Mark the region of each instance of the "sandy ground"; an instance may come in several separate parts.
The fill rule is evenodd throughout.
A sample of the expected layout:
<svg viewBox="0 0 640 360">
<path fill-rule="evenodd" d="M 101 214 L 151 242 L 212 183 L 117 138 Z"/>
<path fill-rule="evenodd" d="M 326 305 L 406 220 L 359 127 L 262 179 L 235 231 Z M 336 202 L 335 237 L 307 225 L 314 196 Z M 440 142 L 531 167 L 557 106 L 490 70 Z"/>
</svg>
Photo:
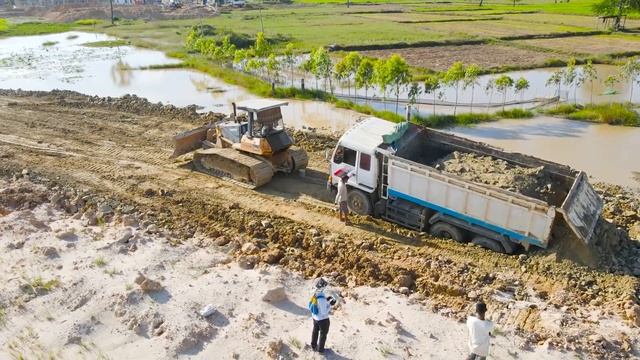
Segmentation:
<svg viewBox="0 0 640 360">
<path fill-rule="evenodd" d="M 65 92 L 25 93 L 0 92 L 0 179 L 28 178 L 46 188 L 41 190 L 11 182 L 0 193 L 0 215 L 4 213 L 0 261 L 8 291 L 0 292 L 6 325 L 2 330 L 2 352 L 57 349 L 70 342 L 60 353 L 84 351 L 87 358 L 97 358 L 101 352 L 120 359 L 127 350 L 154 357 L 158 352 L 212 355 L 217 347 L 190 342 L 197 337 L 250 358 L 248 350 L 232 344 L 238 339 L 251 339 L 250 349 L 263 348 L 277 338 L 302 355 L 289 338 L 295 336 L 301 343 L 307 340 L 308 318 L 302 314 L 308 293 L 308 280 L 323 274 L 345 293 L 345 307 L 336 312 L 331 347 L 340 356 L 363 359 L 390 351 L 406 359 L 405 344 L 415 356 L 456 357 L 464 353 L 463 322 L 475 301 L 485 300 L 498 327 L 508 334 L 496 348 L 498 358 L 509 358 L 508 351 L 526 355 L 552 348 L 579 352 L 583 358 L 627 358 L 638 356 L 640 316 L 638 271 L 640 264 L 626 259 L 640 256 L 636 242 L 625 241 L 608 250 L 612 257 L 596 268 L 581 266 L 570 256 L 579 249 L 560 233 L 554 233 L 553 249 L 512 256 L 493 253 L 477 247 L 433 238 L 373 218 L 353 217 L 354 227 L 339 224 L 324 187 L 326 165 L 321 152 L 336 140 L 316 134 L 298 136 L 299 144 L 310 152 L 311 166 L 305 178 L 278 176 L 268 185 L 255 192 L 191 170 L 186 160 L 170 161 L 172 135 L 216 118 L 216 114 L 199 115 L 193 110 L 150 104 L 138 98 L 103 99 Z M 393 333 L 395 327 L 366 325 L 362 317 L 386 323 L 387 315 L 378 304 L 379 299 L 395 309 L 396 298 L 403 305 L 412 298 L 420 303 L 391 312 L 414 337 Z M 288 278 L 284 281 L 291 303 L 285 303 L 285 310 L 260 302 L 264 287 Z M 141 294 L 135 281 L 138 270 L 164 286 L 164 291 Z M 198 318 L 195 311 L 209 302 L 222 311 L 209 322 Z M 136 223 L 145 231 L 132 231 L 133 242 L 112 243 L 124 237 L 122 225 Z M 66 218 L 36 207 L 47 202 L 78 220 Z M 228 260 L 218 252 L 225 252 L 245 270 L 210 263 Z M 357 330 L 383 342 L 370 344 L 351 335 Z M 278 269 L 259 274 L 265 265 L 276 266 L 294 275 L 280 277 Z M 346 294 L 363 292 L 359 302 Z M 425 336 L 422 329 L 432 332 L 438 341 Z M 60 229 L 74 226 L 72 236 Z M 214 292 L 202 297 L 203 288 Z M 265 332 L 255 340 L 251 334 Z M 26 209 L 38 213 L 31 218 Z M 242 323 L 245 330 L 233 330 Z M 452 355 L 442 356 L 446 348 Z"/>
<path fill-rule="evenodd" d="M 277 266 L 262 266 L 252 269 L 242 269 L 223 251 L 196 246 L 197 241 L 174 247 L 150 224 L 143 228 L 130 219 L 138 218 L 134 213 L 126 219 L 90 226 L 79 216 L 72 217 L 48 201 L 31 209 L 13 211 L 0 218 L 0 246 L 6 249 L 0 257 L 0 280 L 5 286 L 0 298 L 3 311 L 0 358 L 96 359 L 156 359 L 167 358 L 230 359 L 292 358 L 313 359 L 322 357 L 304 346 L 309 339 L 311 321 L 306 306 L 311 290 L 311 281 Z M 418 296 L 404 296 L 383 288 L 357 287 L 349 289 L 335 287 L 344 297 L 333 313 L 326 359 L 423 359 L 464 358 L 466 351 L 466 327 L 458 321 L 432 313 L 426 300 Z M 538 348 L 533 351 L 518 350 L 519 337 L 508 331 L 493 340 L 492 359 L 549 359 L 574 358 L 577 354 Z M 161 283 L 155 291 L 146 292 L 135 282 L 140 273 Z M 261 300 L 268 291 L 283 286 L 286 297 L 269 302 Z M 216 312 L 204 319 L 196 312 L 207 304 L 213 304 Z M 10 184 L 0 181 L 0 191 L 16 186 L 31 186 L 25 180 Z M 38 277 L 45 283 L 55 279 L 56 283 L 48 289 L 36 285 Z M 528 305 L 515 302 L 515 307 Z"/>
</svg>

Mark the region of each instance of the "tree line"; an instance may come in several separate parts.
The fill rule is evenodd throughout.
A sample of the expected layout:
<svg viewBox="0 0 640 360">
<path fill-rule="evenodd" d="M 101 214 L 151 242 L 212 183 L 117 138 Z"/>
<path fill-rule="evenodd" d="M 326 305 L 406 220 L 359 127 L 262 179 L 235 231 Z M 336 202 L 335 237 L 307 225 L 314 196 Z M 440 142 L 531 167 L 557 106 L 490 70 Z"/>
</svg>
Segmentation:
<svg viewBox="0 0 640 360">
<path fill-rule="evenodd" d="M 296 69 L 314 78 L 316 91 L 322 85 L 323 91 L 333 93 L 334 81 L 346 85 L 348 98 L 354 95 L 357 99 L 359 90 L 364 89 L 364 98 L 367 102 L 369 90 L 377 88 L 381 91 L 385 101 L 389 93 L 394 94 L 396 114 L 398 112 L 400 92 L 407 90 L 409 104 L 415 104 L 422 94 L 432 99 L 434 115 L 437 101 L 445 101 L 445 89 L 452 89 L 454 93 L 453 106 L 456 115 L 460 91 L 471 90 L 470 111 L 473 112 L 475 92 L 479 85 L 478 79 L 482 72 L 481 68 L 475 64 L 466 65 L 461 62 L 454 62 L 446 71 L 426 75 L 422 81 L 415 81 L 409 65 L 400 55 L 394 54 L 386 59 L 376 59 L 363 56 L 357 52 L 350 52 L 338 60 L 334 59 L 324 47 L 315 48 L 305 57 L 300 56 L 292 43 L 288 43 L 278 55 L 262 33 L 258 33 L 254 44 L 246 48 L 239 48 L 232 43 L 229 34 L 220 40 L 200 36 L 193 30 L 187 37 L 186 47 L 222 65 L 235 66 L 241 70 L 267 79 L 271 83 L 284 83 L 282 73 L 286 71 L 292 88 Z M 546 86 L 555 88 L 558 97 L 563 85 L 574 92 L 574 100 L 578 88 L 588 83 L 591 89 L 591 103 L 593 98 L 593 84 L 598 78 L 598 73 L 590 60 L 583 66 L 581 71 L 577 70 L 575 59 L 570 59 L 565 68 L 561 68 L 552 73 L 546 82 Z M 508 95 L 511 91 L 523 101 L 524 94 L 530 86 L 530 82 L 523 76 L 515 79 L 506 74 L 500 74 L 489 78 L 482 89 L 489 98 L 488 105 L 492 102 L 495 93 L 501 95 L 502 110 L 504 111 Z M 612 89 L 618 82 L 625 80 L 640 83 L 640 62 L 634 57 L 621 66 L 618 74 L 607 78 L 603 83 Z M 633 86 L 629 100 L 633 100 Z"/>
</svg>

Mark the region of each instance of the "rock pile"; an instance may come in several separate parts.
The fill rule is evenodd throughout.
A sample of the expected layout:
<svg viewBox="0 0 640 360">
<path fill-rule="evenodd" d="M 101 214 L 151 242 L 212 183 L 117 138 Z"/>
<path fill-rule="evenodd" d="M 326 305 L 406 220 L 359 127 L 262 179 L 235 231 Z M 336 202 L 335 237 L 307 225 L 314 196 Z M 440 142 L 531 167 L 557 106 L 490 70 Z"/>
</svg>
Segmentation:
<svg viewBox="0 0 640 360">
<path fill-rule="evenodd" d="M 153 115 L 197 121 L 202 123 L 221 120 L 226 116 L 224 114 L 211 112 L 201 113 L 197 112 L 198 108 L 195 104 L 184 107 L 177 107 L 173 105 L 165 105 L 160 102 L 153 103 L 144 98 L 128 94 L 121 97 L 102 97 L 85 95 L 77 92 L 67 90 L 37 91 L 15 90 L 0 89 L 0 96 L 23 97 L 54 97 L 59 105 L 77 108 L 94 107 L 100 107 L 115 111 L 119 111 L 141 115 Z"/>
<path fill-rule="evenodd" d="M 542 167 L 534 168 L 523 167 L 511 164 L 504 160 L 493 158 L 489 156 L 482 156 L 477 154 L 454 151 L 454 152 L 437 161 L 434 166 L 436 169 L 457 175 L 471 181 L 494 186 L 549 202 L 553 196 L 551 184 L 551 180 L 548 175 L 544 172 Z"/>
</svg>

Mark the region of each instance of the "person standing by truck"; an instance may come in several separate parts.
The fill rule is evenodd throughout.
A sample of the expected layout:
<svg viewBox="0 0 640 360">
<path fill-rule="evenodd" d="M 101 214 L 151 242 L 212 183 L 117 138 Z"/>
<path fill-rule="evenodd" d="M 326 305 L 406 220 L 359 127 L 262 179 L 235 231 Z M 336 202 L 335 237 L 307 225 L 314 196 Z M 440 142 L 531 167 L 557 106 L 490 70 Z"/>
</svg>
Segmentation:
<svg viewBox="0 0 640 360">
<path fill-rule="evenodd" d="M 469 316 L 467 320 L 467 325 L 469 332 L 469 340 L 468 344 L 470 353 L 467 360 L 484 360 L 488 357 L 490 342 L 490 337 L 491 333 L 494 329 L 494 325 L 490 320 L 485 320 L 485 316 L 487 308 L 485 302 L 478 302 L 475 307 L 477 316 Z"/>
<path fill-rule="evenodd" d="M 350 223 L 348 219 L 348 214 L 349 212 L 347 198 L 348 200 L 348 194 L 347 183 L 349 179 L 349 175 L 343 174 L 341 179 L 338 183 L 337 188 L 337 194 L 335 200 L 335 204 L 339 205 L 339 217 L 341 221 L 348 225 Z"/>
</svg>

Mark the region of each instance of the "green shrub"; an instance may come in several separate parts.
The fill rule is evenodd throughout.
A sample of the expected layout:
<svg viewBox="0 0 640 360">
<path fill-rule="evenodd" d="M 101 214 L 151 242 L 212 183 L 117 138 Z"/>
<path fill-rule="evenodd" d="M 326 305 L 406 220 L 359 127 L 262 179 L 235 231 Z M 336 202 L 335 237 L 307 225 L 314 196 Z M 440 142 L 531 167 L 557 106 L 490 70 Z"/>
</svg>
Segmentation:
<svg viewBox="0 0 640 360">
<path fill-rule="evenodd" d="M 4 19 L 5 18 L 0 18 L 0 32 L 4 32 L 8 30 L 9 26 L 9 24 L 8 20 Z"/>
<path fill-rule="evenodd" d="M 610 124 L 611 125 L 640 126 L 640 116 L 633 108 L 631 104 L 611 103 L 613 104 L 587 105 L 582 109 L 568 115 L 568 119 L 587 121 L 591 121 Z"/>
<path fill-rule="evenodd" d="M 562 103 L 564 104 L 559 104 L 551 108 L 544 110 L 543 112 L 548 115 L 566 115 L 571 114 L 577 111 L 582 108 L 579 106 L 574 104 Z"/>
<path fill-rule="evenodd" d="M 187 57 L 187 54 L 183 51 L 172 51 L 165 54 L 169 57 L 179 59 L 183 59 Z"/>
<path fill-rule="evenodd" d="M 99 24 L 103 22 L 103 20 L 97 19 L 90 18 L 86 19 L 81 19 L 76 21 L 75 24 L 80 25 L 86 26 L 91 25 L 95 25 Z"/>
<path fill-rule="evenodd" d="M 498 111 L 496 114 L 498 117 L 512 119 L 530 118 L 534 116 L 534 114 L 532 111 L 524 109 L 520 109 L 516 108 L 517 109 L 504 110 Z"/>
<path fill-rule="evenodd" d="M 116 40 L 109 40 L 92 42 L 84 43 L 83 46 L 90 47 L 113 47 L 126 46 L 130 44 L 127 40 L 118 39 Z"/>
<path fill-rule="evenodd" d="M 11 36 L 18 36 L 39 35 L 52 33 L 56 33 L 68 31 L 73 27 L 73 24 L 61 23 L 53 23 L 31 22 L 24 22 L 26 23 L 12 24 L 3 31 L 0 31 L 2 35 Z"/>
<path fill-rule="evenodd" d="M 42 46 L 46 47 L 51 46 L 58 44 L 58 42 L 56 41 L 47 41 L 42 43 Z"/>
<path fill-rule="evenodd" d="M 482 113 L 461 113 L 463 114 L 451 115 L 441 115 L 443 114 L 430 115 L 425 117 L 421 116 L 413 116 L 412 121 L 420 125 L 429 127 L 438 128 L 453 126 L 464 126 L 497 120 L 494 115 Z"/>
</svg>

